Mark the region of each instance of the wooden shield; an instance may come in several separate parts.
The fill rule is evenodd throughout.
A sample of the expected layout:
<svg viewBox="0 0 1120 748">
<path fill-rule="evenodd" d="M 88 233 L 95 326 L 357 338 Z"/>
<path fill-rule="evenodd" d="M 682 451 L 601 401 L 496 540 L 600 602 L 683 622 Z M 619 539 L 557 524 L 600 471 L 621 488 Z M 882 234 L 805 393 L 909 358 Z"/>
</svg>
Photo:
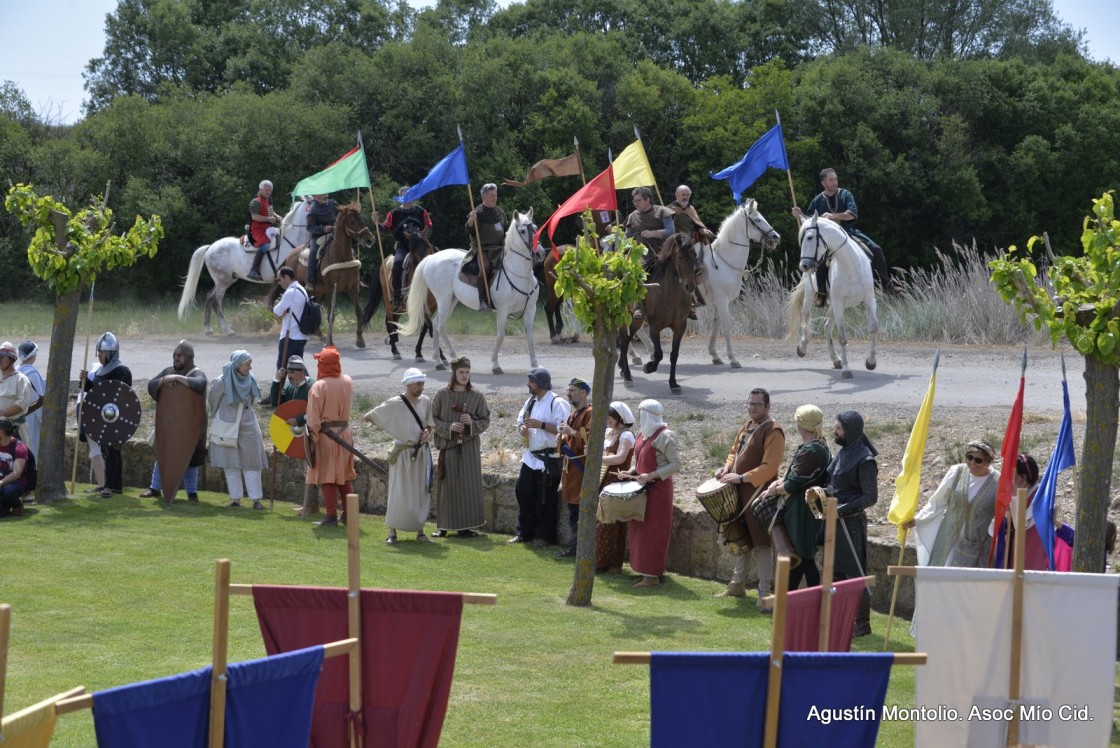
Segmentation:
<svg viewBox="0 0 1120 748">
<path fill-rule="evenodd" d="M 275 448 L 280 452 L 299 461 L 305 458 L 305 451 L 303 435 L 303 429 L 294 430 L 286 421 L 293 418 L 306 414 L 307 404 L 306 400 L 291 400 L 279 405 L 275 410 L 269 422 L 269 434 Z"/>
<path fill-rule="evenodd" d="M 197 445 L 205 432 L 207 415 L 205 397 L 180 384 L 169 384 L 161 387 L 155 415 L 156 455 L 160 470 L 163 498 L 167 504 L 171 504 Z"/>
<path fill-rule="evenodd" d="M 103 380 L 97 384 L 87 393 L 83 404 L 81 425 L 89 438 L 98 443 L 115 446 L 124 444 L 135 432 L 140 422 L 141 408 L 139 399 L 131 387 L 118 380 Z"/>
</svg>

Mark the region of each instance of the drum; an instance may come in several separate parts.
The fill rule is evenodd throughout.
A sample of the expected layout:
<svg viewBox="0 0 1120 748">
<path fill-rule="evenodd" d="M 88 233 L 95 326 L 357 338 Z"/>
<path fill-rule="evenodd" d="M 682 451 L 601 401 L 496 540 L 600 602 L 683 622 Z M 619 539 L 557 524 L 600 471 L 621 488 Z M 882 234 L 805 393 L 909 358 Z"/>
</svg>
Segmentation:
<svg viewBox="0 0 1120 748">
<path fill-rule="evenodd" d="M 735 485 L 723 483 L 717 478 L 713 478 L 706 481 L 696 489 L 696 498 L 714 520 L 721 525 L 731 522 L 740 514 L 740 510 L 737 489 Z"/>
<path fill-rule="evenodd" d="M 784 504 L 786 497 L 773 494 L 763 498 L 755 499 L 750 506 L 750 511 L 762 529 L 767 533 L 772 532 L 776 522 L 778 514 Z"/>
<path fill-rule="evenodd" d="M 645 486 L 635 481 L 625 481 L 609 484 L 604 487 L 600 495 L 597 511 L 597 520 L 605 524 L 631 520 L 644 521 L 646 502 Z"/>
</svg>

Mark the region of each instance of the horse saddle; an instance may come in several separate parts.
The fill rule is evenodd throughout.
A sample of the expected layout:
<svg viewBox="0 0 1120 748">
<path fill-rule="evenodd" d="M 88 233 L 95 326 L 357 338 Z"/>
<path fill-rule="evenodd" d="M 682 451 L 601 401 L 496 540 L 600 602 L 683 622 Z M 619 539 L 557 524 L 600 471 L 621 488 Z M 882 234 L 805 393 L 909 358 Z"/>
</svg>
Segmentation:
<svg viewBox="0 0 1120 748">
<path fill-rule="evenodd" d="M 477 254 L 473 255 L 466 255 L 461 262 L 458 276 L 460 281 L 472 286 L 476 285 L 480 272 Z M 499 263 L 490 262 L 487 271 L 487 278 L 491 285 L 494 279 L 501 268 Z"/>
<path fill-rule="evenodd" d="M 310 243 L 299 246 L 299 264 L 307 268 L 310 254 Z M 319 258 L 321 259 L 326 249 L 333 240 L 333 232 L 322 236 L 318 244 Z"/>
<path fill-rule="evenodd" d="M 240 237 L 240 243 L 244 251 L 248 253 L 254 253 L 258 250 L 252 243 L 251 236 L 248 231 L 248 226 L 246 226 L 246 233 Z M 278 249 L 278 239 L 279 233 L 269 228 L 271 239 L 266 251 L 272 252 Z"/>
<path fill-rule="evenodd" d="M 864 253 L 870 261 L 874 264 L 874 255 L 872 251 L 864 241 L 858 237 L 849 234 L 849 237 Z"/>
</svg>

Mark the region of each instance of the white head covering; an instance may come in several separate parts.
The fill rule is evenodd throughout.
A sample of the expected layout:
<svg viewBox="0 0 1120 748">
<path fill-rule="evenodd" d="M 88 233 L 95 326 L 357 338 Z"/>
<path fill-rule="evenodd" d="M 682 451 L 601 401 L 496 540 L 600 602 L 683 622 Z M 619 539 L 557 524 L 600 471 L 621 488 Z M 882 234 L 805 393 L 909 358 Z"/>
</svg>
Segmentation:
<svg viewBox="0 0 1120 748">
<path fill-rule="evenodd" d="M 409 368 L 405 373 L 401 381 L 403 384 L 408 385 L 420 382 L 426 382 L 427 377 L 419 368 Z"/>
<path fill-rule="evenodd" d="M 614 401 L 610 403 L 609 408 L 617 412 L 623 422 L 623 425 L 628 426 L 633 425 L 634 421 L 633 413 L 627 404 L 621 401 Z"/>
<path fill-rule="evenodd" d="M 666 425 L 662 415 L 664 410 L 662 404 L 655 400 L 647 399 L 642 401 L 639 405 L 640 431 L 643 437 L 648 438 L 661 427 Z"/>
<path fill-rule="evenodd" d="M 39 348 L 37 344 L 30 340 L 28 340 L 19 345 L 18 350 L 18 359 L 20 363 L 24 363 L 29 359 L 37 355 Z"/>
<path fill-rule="evenodd" d="M 16 348 L 10 341 L 4 341 L 0 346 L 0 355 L 9 357 L 14 364 L 19 358 L 18 353 Z"/>
</svg>

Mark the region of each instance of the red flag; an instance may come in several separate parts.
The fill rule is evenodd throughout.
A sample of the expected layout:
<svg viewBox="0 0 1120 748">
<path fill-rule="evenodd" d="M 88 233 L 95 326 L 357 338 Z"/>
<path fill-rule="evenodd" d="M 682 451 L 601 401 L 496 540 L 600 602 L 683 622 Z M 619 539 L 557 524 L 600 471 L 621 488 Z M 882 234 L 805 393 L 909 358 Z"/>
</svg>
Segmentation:
<svg viewBox="0 0 1120 748">
<path fill-rule="evenodd" d="M 1012 480 L 1014 476 L 1019 450 L 1024 401 L 1025 375 L 1022 375 L 1017 396 L 1006 429 L 1001 449 L 1002 467 L 998 486 L 994 516 L 997 530 L 992 539 L 989 556 L 989 567 L 992 567 L 998 538 L 998 530 L 1001 520 L 1006 514 L 1011 503 L 1012 493 Z M 1026 354 L 1024 352 L 1024 372 Z"/>
<path fill-rule="evenodd" d="M 581 213 L 588 208 L 598 210 L 617 210 L 617 201 L 612 167 L 608 166 L 604 171 L 591 180 L 560 206 L 538 230 L 534 238 L 534 245 L 546 229 L 551 242 L 557 224 L 563 217 Z M 559 255 L 553 243 L 553 253 L 559 260 Z"/>
</svg>

